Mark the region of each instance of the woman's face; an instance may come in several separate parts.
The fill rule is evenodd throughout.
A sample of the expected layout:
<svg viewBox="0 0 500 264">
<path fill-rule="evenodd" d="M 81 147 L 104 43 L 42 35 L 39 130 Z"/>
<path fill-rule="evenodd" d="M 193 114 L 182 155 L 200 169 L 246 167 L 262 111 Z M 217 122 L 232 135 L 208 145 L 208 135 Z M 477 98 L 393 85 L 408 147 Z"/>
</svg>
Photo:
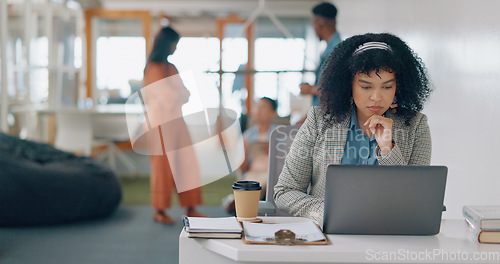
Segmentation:
<svg viewBox="0 0 500 264">
<path fill-rule="evenodd" d="M 263 123 L 270 124 L 276 115 L 276 112 L 269 101 L 265 99 L 260 99 L 252 110 L 253 114 L 254 121 L 257 123 Z"/>
<path fill-rule="evenodd" d="M 361 73 L 357 73 L 354 78 L 352 88 L 353 100 L 357 108 L 357 115 L 366 119 L 374 115 L 383 115 L 388 109 L 393 102 L 396 90 L 396 84 L 395 73 L 382 70 L 379 70 L 379 72 L 373 71 L 368 75 Z"/>
</svg>

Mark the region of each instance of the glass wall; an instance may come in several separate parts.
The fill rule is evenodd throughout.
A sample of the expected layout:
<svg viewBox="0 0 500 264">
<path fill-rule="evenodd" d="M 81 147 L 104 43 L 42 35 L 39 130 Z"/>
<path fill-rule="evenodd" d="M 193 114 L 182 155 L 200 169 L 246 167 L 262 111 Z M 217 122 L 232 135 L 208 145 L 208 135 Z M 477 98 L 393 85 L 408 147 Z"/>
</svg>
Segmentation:
<svg viewBox="0 0 500 264">
<path fill-rule="evenodd" d="M 32 114 L 36 108 L 45 107 L 75 106 L 81 85 L 80 74 L 82 63 L 82 43 L 83 27 L 82 10 L 74 2 L 68 7 L 65 2 L 58 2 L 42 0 L 27 0 L 25 1 L 8 1 L 7 20 L 6 59 L 7 99 L 9 126 L 9 132 L 22 137 L 37 140 L 36 125 L 36 116 Z"/>
<path fill-rule="evenodd" d="M 143 71 L 145 66 L 146 56 L 146 46 L 144 37 L 128 37 L 102 36 L 97 38 L 96 45 L 96 83 L 98 91 L 106 91 L 100 95 L 100 102 L 106 102 L 109 97 L 128 97 L 131 93 L 131 87 L 129 82 L 132 80 L 141 80 L 143 76 Z"/>
<path fill-rule="evenodd" d="M 142 19 L 111 19 L 98 17 L 94 17 L 92 22 L 95 47 L 95 81 L 96 91 L 95 98 L 99 104 L 112 103 L 123 103 L 136 87 L 132 87 L 131 82 L 142 80 L 146 59 L 146 41 L 144 37 L 142 23 Z"/>
<path fill-rule="evenodd" d="M 278 100 L 278 115 L 289 116 L 293 107 L 290 102 L 293 96 L 300 96 L 299 84 L 303 82 L 314 82 L 314 72 L 316 68 L 320 46 L 311 26 L 309 18 L 279 18 L 294 37 L 286 38 L 283 34 L 269 19 L 261 18 L 256 20 L 253 35 L 248 40 L 246 30 L 243 26 L 244 19 L 239 22 L 229 19 L 223 24 L 222 41 L 215 37 L 182 37 L 178 44 L 176 52 L 170 57 L 170 61 L 175 64 L 181 74 L 185 72 L 203 73 L 219 87 L 217 94 L 205 103 L 218 107 L 220 97 L 222 105 L 235 110 L 238 114 L 247 112 L 247 100 L 254 102 L 261 97 L 266 96 Z M 144 41 L 140 20 L 136 19 L 108 19 L 98 18 L 93 21 L 95 44 L 95 69 L 96 91 L 100 94 L 95 97 L 98 103 L 106 103 L 115 102 L 112 97 L 124 99 L 133 92 L 130 81 L 141 81 L 146 58 Z M 252 96 L 248 99 L 249 89 L 252 88 Z M 249 59 L 253 65 L 248 68 Z"/>
<path fill-rule="evenodd" d="M 280 18 L 281 22 L 293 37 L 286 37 L 273 22 L 266 18 L 258 18 L 254 23 L 254 29 L 250 37 L 246 36 L 246 29 L 243 28 L 244 20 L 239 23 L 231 22 L 235 19 L 228 18 L 228 22 L 223 23 L 222 30 L 222 48 L 221 61 L 222 69 L 216 73 L 221 74 L 221 95 L 224 106 L 234 109 L 239 113 L 248 113 L 247 104 L 250 99 L 250 107 L 258 99 L 265 96 L 278 100 L 278 113 L 281 117 L 290 115 L 292 108 L 290 102 L 292 96 L 299 96 L 300 92 L 299 86 L 301 82 L 314 82 L 314 73 L 319 55 L 319 43 L 310 24 L 310 19 L 300 18 Z M 249 83 L 253 87 L 246 87 Z M 252 98 L 247 98 L 250 93 Z M 250 77 L 251 81 L 246 80 Z"/>
<path fill-rule="evenodd" d="M 49 104 L 55 106 L 75 105 L 78 90 L 78 78 L 82 63 L 81 40 L 82 31 L 78 27 L 81 17 L 81 9 L 71 9 L 62 4 L 55 3 L 50 1 L 16 1 L 10 5 L 8 13 L 8 39 L 7 44 L 8 56 L 8 91 L 10 104 L 14 105 L 21 104 Z"/>
<path fill-rule="evenodd" d="M 214 37 L 182 37 L 179 42 L 176 51 L 169 59 L 177 68 L 186 87 L 191 93 L 190 101 L 182 107 L 184 115 L 197 112 L 204 107 L 207 108 L 219 108 L 219 93 L 218 88 L 219 76 L 217 73 L 219 69 L 220 47 L 219 39 Z M 199 77 L 202 76 L 204 82 L 200 81 L 200 78 L 197 79 L 192 77 Z"/>
<path fill-rule="evenodd" d="M 257 72 L 255 76 L 254 96 L 254 100 L 265 96 L 278 100 L 278 115 L 285 116 L 290 114 L 290 94 L 299 95 L 300 91 L 299 86 L 303 80 L 300 71 L 304 68 L 305 52 L 305 42 L 304 38 L 257 38 L 255 41 L 255 69 Z"/>
</svg>

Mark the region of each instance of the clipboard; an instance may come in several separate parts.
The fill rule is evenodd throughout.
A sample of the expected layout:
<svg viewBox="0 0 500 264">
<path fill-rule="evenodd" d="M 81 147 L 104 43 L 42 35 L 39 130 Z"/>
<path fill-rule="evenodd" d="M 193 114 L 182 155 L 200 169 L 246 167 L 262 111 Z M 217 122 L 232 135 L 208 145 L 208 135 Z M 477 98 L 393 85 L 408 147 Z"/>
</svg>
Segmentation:
<svg viewBox="0 0 500 264">
<path fill-rule="evenodd" d="M 243 243 L 247 244 L 270 245 L 285 245 L 289 246 L 296 245 L 327 245 L 331 244 L 331 242 L 326 234 L 322 232 L 326 240 L 314 241 L 302 241 L 299 239 L 297 239 L 295 233 L 290 230 L 286 229 L 281 229 L 275 232 L 275 237 L 270 239 L 265 239 L 268 241 L 252 241 L 246 240 L 245 231 L 243 231 L 242 238 Z"/>
</svg>

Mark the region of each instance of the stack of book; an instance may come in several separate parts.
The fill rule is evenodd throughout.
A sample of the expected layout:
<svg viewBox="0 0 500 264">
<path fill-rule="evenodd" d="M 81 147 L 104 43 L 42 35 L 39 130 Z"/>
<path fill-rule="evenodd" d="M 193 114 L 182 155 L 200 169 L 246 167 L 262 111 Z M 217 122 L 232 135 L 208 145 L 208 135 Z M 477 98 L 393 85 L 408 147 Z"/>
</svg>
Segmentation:
<svg viewBox="0 0 500 264">
<path fill-rule="evenodd" d="M 243 229 L 235 217 L 216 218 L 196 217 L 184 217 L 184 227 L 190 238 L 241 238 Z"/>
<path fill-rule="evenodd" d="M 500 206 L 463 206 L 463 214 L 470 227 L 474 239 L 481 243 L 500 243 Z"/>
</svg>

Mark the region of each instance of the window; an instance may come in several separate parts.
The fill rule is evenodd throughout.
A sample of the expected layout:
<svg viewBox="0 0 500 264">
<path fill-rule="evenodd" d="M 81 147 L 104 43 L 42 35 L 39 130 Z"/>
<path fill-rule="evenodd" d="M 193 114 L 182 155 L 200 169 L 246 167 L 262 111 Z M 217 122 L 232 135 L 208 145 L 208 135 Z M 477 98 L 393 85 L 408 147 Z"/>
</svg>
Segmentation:
<svg viewBox="0 0 500 264">
<path fill-rule="evenodd" d="M 8 55 L 8 82 L 10 103 L 14 105 L 23 104 L 37 104 L 50 103 L 54 106 L 65 105 L 75 105 L 78 84 L 76 76 L 80 70 L 82 58 L 81 45 L 75 46 L 77 36 L 80 40 L 82 32 L 78 32 L 77 23 L 81 22 L 80 10 L 68 8 L 64 5 L 34 1 L 28 9 L 26 4 L 13 5 L 9 11 L 8 26 L 8 39 L 7 43 Z M 49 93 L 49 87 L 54 90 Z M 52 16 L 47 17 L 48 13 Z"/>
<path fill-rule="evenodd" d="M 203 110 L 203 108 L 219 108 L 219 93 L 217 88 L 217 84 L 219 80 L 218 74 L 210 72 L 215 72 L 219 70 L 219 53 L 220 55 L 219 41 L 217 38 L 189 37 L 182 37 L 178 43 L 176 51 L 169 58 L 170 62 L 176 66 L 180 74 L 184 84 L 191 94 L 189 102 L 182 106 L 184 116 Z M 202 75 L 203 81 L 195 77 L 199 75 Z"/>
<path fill-rule="evenodd" d="M 225 20 L 221 20 L 222 25 L 219 25 L 219 36 L 223 38 L 222 43 L 222 60 L 221 83 L 222 99 L 225 106 L 234 109 L 241 113 L 247 112 L 253 102 L 264 96 L 276 99 L 278 103 L 278 115 L 287 116 L 291 114 L 292 107 L 290 103 L 292 95 L 296 96 L 300 94 L 300 83 L 305 82 L 313 83 L 315 76 L 314 71 L 316 67 L 318 41 L 310 24 L 310 19 L 304 18 L 280 18 L 281 22 L 294 37 L 286 38 L 273 22 L 266 18 L 258 18 L 254 24 L 256 37 L 251 43 L 246 40 L 253 40 L 252 30 L 247 29 L 246 38 L 242 26 L 244 21 L 233 17 L 229 17 Z M 250 82 L 245 78 L 251 78 Z M 249 54 L 254 56 L 248 58 Z M 248 88 L 252 88 L 249 92 Z"/>
<path fill-rule="evenodd" d="M 107 91 L 107 93 L 103 93 L 98 97 L 99 102 L 106 102 L 114 91 L 114 96 L 127 97 L 131 95 L 131 88 L 129 82 L 131 79 L 138 80 L 142 80 L 146 59 L 146 46 L 144 37 L 106 37 L 100 36 L 96 42 L 96 86 L 99 91 Z"/>
<path fill-rule="evenodd" d="M 278 115 L 285 116 L 290 114 L 290 94 L 298 95 L 300 92 L 299 85 L 303 81 L 301 71 L 304 67 L 305 42 L 303 38 L 285 39 L 287 38 L 259 38 L 255 40 L 255 69 L 257 73 L 255 75 L 254 96 L 253 100 L 266 96 L 274 99 L 278 99 Z"/>
<path fill-rule="evenodd" d="M 136 81 L 142 80 L 149 44 L 151 27 L 151 17 L 149 11 L 120 11 L 100 9 L 90 9 L 85 12 L 87 41 L 87 90 L 85 96 L 79 99 L 91 98 L 96 103 L 100 104 L 111 103 L 124 103 L 126 99 L 137 88 Z"/>
</svg>

